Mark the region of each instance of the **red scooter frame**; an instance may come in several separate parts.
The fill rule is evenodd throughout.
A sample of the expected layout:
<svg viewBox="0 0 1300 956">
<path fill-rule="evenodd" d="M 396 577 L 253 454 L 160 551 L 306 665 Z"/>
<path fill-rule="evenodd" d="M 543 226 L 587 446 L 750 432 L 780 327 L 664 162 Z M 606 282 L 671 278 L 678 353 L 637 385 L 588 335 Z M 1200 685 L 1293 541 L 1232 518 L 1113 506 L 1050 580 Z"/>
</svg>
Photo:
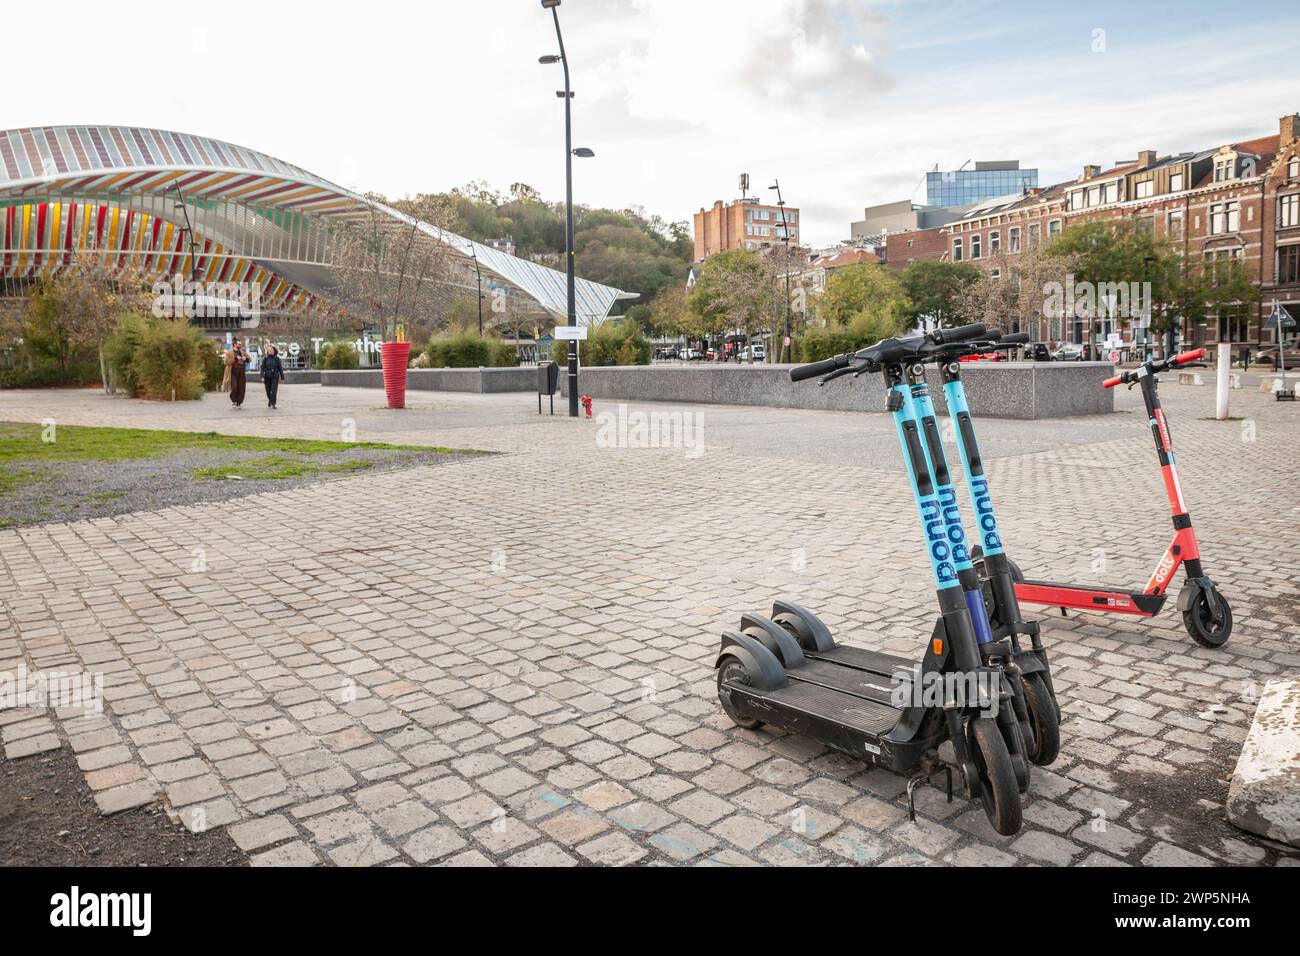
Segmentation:
<svg viewBox="0 0 1300 956">
<path fill-rule="evenodd" d="M 1186 568 L 1186 582 L 1176 602 L 1190 636 L 1205 647 L 1219 647 L 1228 640 L 1232 626 L 1231 608 L 1202 570 L 1199 547 L 1178 476 L 1168 425 L 1159 399 L 1156 373 L 1204 358 L 1204 348 L 1158 362 L 1150 362 L 1105 381 L 1106 389 L 1122 384 L 1140 385 L 1150 421 L 1176 534 L 1143 591 L 1136 593 L 1103 588 L 1023 580 L 1017 575 L 1016 596 L 1023 603 L 1146 617 L 1159 613 L 1165 603 L 1174 574 L 1181 566 Z"/>
</svg>

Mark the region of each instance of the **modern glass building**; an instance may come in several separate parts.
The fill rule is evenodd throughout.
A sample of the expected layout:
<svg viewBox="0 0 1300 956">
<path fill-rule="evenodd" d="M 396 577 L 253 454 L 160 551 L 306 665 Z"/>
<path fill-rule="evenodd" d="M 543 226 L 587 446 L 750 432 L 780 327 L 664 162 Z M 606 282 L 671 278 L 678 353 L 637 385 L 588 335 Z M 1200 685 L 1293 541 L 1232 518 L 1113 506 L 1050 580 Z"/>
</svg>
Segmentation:
<svg viewBox="0 0 1300 956">
<path fill-rule="evenodd" d="M 566 274 L 446 231 L 265 153 L 206 137 L 155 129 L 107 126 L 49 126 L 0 131 L 0 299 L 24 299 L 41 280 L 70 270 L 97 271 L 122 287 L 147 290 L 182 276 L 193 289 L 170 295 L 170 301 L 199 303 L 233 288 L 256 291 L 255 316 L 204 316 L 200 323 L 214 332 L 273 328 L 302 340 L 336 330 L 344 319 L 360 333 L 376 311 L 374 301 L 402 303 L 402 314 L 384 320 L 437 329 L 455 302 L 468 296 L 497 303 L 483 310 L 489 328 L 502 317 L 534 316 L 537 328 L 568 322 Z M 580 325 L 599 325 L 616 301 L 636 295 L 580 278 L 575 283 L 575 312 Z"/>
<path fill-rule="evenodd" d="M 1038 169 L 1020 169 L 1019 161 L 997 161 L 993 162 L 976 162 L 974 169 L 927 172 L 927 205 L 944 208 L 969 205 L 983 200 L 1015 194 L 1038 186 Z"/>
</svg>

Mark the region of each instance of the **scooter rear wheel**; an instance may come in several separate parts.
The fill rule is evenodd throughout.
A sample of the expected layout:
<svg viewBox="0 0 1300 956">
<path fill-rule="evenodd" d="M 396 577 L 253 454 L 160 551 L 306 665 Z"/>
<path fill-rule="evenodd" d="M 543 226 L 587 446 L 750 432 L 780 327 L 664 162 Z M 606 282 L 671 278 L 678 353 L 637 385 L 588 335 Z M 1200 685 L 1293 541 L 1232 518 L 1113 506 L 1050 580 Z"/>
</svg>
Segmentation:
<svg viewBox="0 0 1300 956">
<path fill-rule="evenodd" d="M 1002 835 L 1014 835 L 1022 827 L 1022 810 L 1016 776 L 1006 744 L 995 720 L 983 718 L 973 718 L 968 722 L 967 733 L 969 750 L 978 770 L 981 799 L 986 815 L 994 829 Z"/>
<path fill-rule="evenodd" d="M 1205 590 L 1200 592 L 1197 596 L 1191 608 L 1183 613 L 1184 625 L 1190 636 L 1203 647 L 1216 648 L 1226 643 L 1231 634 L 1233 621 L 1231 609 L 1226 599 L 1215 590 L 1220 618 L 1216 624 Z"/>
<path fill-rule="evenodd" d="M 745 729 L 757 729 L 763 726 L 763 721 L 746 716 L 733 709 L 723 691 L 723 683 L 729 683 L 750 686 L 752 682 L 749 674 L 743 663 L 735 657 L 728 657 L 725 663 L 717 670 L 717 682 L 719 702 L 727 716 L 738 726 Z"/>
<path fill-rule="evenodd" d="M 1032 732 L 1032 739 L 1027 741 L 1028 755 L 1032 763 L 1039 766 L 1048 766 L 1058 758 L 1060 743 L 1060 732 L 1057 709 L 1041 676 L 1037 672 L 1023 676 L 1022 684 Z"/>
</svg>

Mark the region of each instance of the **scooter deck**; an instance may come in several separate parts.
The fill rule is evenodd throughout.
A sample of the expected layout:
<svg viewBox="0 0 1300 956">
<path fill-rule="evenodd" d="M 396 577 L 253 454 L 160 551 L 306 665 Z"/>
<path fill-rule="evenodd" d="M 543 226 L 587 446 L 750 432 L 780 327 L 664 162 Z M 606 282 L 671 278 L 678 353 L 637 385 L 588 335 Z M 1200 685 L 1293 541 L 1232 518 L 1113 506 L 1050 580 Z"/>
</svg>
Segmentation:
<svg viewBox="0 0 1300 956">
<path fill-rule="evenodd" d="M 907 709 L 893 704 L 891 676 L 901 668 L 912 672 L 916 663 L 903 658 L 846 645 L 838 645 L 826 652 L 805 652 L 805 659 L 796 667 L 785 669 L 786 683 L 768 691 L 751 686 L 727 683 L 724 689 L 743 710 L 768 724 L 814 739 L 857 758 L 902 771 L 915 766 L 924 752 L 937 744 L 937 733 L 920 735 L 910 728 L 899 741 L 888 739 L 903 718 Z"/>
<path fill-rule="evenodd" d="M 1014 583 L 1018 601 L 1037 605 L 1149 617 L 1159 612 L 1163 605 L 1166 596 L 1128 592 L 1121 589 L 1072 585 L 1038 581 L 1022 581 Z"/>
</svg>

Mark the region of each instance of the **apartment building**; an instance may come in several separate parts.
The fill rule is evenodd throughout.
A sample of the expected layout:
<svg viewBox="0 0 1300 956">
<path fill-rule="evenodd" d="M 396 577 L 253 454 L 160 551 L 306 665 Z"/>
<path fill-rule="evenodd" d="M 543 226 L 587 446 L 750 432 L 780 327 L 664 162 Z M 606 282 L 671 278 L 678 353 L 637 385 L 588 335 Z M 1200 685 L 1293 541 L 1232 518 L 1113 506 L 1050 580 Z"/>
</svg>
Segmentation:
<svg viewBox="0 0 1300 956">
<path fill-rule="evenodd" d="M 1273 332 L 1262 327 L 1277 302 L 1300 321 L 1300 115 L 1282 116 L 1275 134 L 1161 158 L 1155 150 L 1140 150 L 1135 159 L 1110 166 L 1085 165 L 1079 179 L 1009 197 L 975 204 L 957 221 L 932 229 L 887 236 L 886 255 L 889 266 L 900 269 L 916 259 L 935 258 L 969 262 L 998 274 L 998 264 L 1071 224 L 1092 219 L 1129 218 L 1173 244 L 1185 256 L 1207 262 L 1239 260 L 1259 286 L 1262 300 L 1252 316 L 1210 316 L 1204 321 L 1184 320 L 1180 341 L 1196 345 L 1220 340 L 1251 345 L 1273 342 Z M 1084 342 L 1097 330 L 1085 319 L 1057 331 L 1069 341 Z M 1146 330 L 1136 322 L 1124 333 L 1133 341 L 1142 343 Z M 1046 338 L 1051 325 L 1045 320 L 1038 334 Z"/>
<path fill-rule="evenodd" d="M 710 209 L 701 208 L 694 216 L 694 261 L 699 262 L 716 253 L 738 248 L 761 249 L 783 244 L 788 237 L 790 245 L 798 245 L 800 230 L 800 210 L 788 205 L 783 207 L 761 203 L 756 199 L 746 197 L 727 204 L 718 199 Z"/>
</svg>

